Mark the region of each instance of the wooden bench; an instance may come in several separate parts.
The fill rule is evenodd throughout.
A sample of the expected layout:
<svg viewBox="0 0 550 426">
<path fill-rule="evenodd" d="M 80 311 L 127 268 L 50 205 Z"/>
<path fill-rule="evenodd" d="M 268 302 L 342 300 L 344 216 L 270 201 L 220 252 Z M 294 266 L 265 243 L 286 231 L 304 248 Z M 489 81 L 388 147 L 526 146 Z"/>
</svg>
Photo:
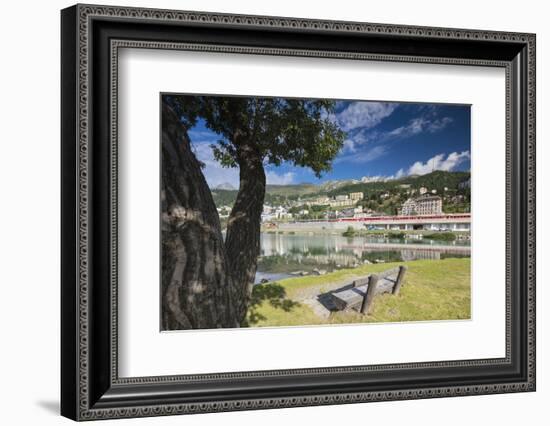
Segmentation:
<svg viewBox="0 0 550 426">
<path fill-rule="evenodd" d="M 344 310 L 355 309 L 364 314 L 369 314 L 376 295 L 384 293 L 391 293 L 395 295 L 399 293 L 407 267 L 405 266 L 400 266 L 382 272 L 377 274 L 372 274 L 367 277 L 355 280 L 352 284 L 331 292 L 332 301 L 337 310 Z"/>
</svg>

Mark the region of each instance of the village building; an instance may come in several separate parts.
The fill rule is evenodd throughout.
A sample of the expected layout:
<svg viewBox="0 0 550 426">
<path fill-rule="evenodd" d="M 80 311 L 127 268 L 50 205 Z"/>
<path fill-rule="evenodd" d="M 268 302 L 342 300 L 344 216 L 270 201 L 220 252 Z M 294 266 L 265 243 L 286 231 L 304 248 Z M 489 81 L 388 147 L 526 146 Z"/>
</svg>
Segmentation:
<svg viewBox="0 0 550 426">
<path fill-rule="evenodd" d="M 344 199 L 339 199 L 331 200 L 329 203 L 330 207 L 347 207 L 355 205 L 356 201 L 351 199 L 346 198 Z"/>
<path fill-rule="evenodd" d="M 292 214 L 290 213 L 289 213 L 287 209 L 281 206 L 277 206 L 274 211 L 273 214 L 274 214 L 276 219 L 287 219 L 292 218 Z"/>
<path fill-rule="evenodd" d="M 438 215 L 443 214 L 442 207 L 442 198 L 438 196 L 427 194 L 414 198 L 410 198 L 405 201 L 402 206 L 400 214 L 405 216 L 416 215 Z"/>
<path fill-rule="evenodd" d="M 263 211 L 261 215 L 261 221 L 266 222 L 276 220 L 287 219 L 291 219 L 293 216 L 286 208 L 281 206 L 273 207 L 266 205 L 264 205 Z"/>
<path fill-rule="evenodd" d="M 223 207 L 218 207 L 217 209 L 219 217 L 220 218 L 228 218 L 231 212 L 231 208 L 228 206 L 221 206 Z"/>
<path fill-rule="evenodd" d="M 316 199 L 313 204 L 321 205 L 325 205 L 329 203 L 330 200 L 329 197 L 325 196 L 321 196 Z"/>
<path fill-rule="evenodd" d="M 400 214 L 405 216 L 414 215 L 416 211 L 416 201 L 412 198 L 408 198 L 403 204 L 401 208 L 401 212 Z"/>
<path fill-rule="evenodd" d="M 339 216 L 341 217 L 350 218 L 354 216 L 354 210 L 353 208 L 349 208 L 347 209 L 343 209 L 339 212 L 340 214 Z"/>
</svg>

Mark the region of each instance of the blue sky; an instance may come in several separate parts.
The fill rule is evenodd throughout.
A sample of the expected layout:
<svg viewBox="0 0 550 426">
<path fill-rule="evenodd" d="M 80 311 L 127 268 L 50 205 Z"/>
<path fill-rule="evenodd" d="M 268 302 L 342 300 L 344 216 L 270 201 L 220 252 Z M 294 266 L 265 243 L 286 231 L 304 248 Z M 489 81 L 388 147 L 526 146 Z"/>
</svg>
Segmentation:
<svg viewBox="0 0 550 426">
<path fill-rule="evenodd" d="M 466 171 L 470 170 L 470 107 L 463 105 L 400 103 L 361 101 L 337 101 L 335 112 L 329 117 L 347 133 L 344 146 L 333 162 L 333 169 L 318 179 L 311 170 L 287 164 L 278 167 L 266 165 L 267 184 L 321 183 L 328 180 L 351 179 L 360 179 L 364 176 L 390 178 L 398 178 L 413 174 L 426 174 L 433 170 Z M 210 186 L 215 187 L 221 184 L 228 183 L 238 188 L 238 169 L 223 168 L 214 160 L 210 146 L 218 140 L 219 136 L 206 128 L 204 121 L 199 121 L 189 132 L 194 151 L 198 159 L 205 163 L 203 171 Z"/>
</svg>

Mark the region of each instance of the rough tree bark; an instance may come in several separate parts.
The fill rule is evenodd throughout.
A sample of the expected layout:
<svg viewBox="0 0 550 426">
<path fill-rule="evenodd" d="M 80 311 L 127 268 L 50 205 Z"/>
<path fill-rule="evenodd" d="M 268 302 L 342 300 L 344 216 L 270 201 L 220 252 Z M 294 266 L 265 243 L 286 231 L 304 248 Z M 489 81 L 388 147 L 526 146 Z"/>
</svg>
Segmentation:
<svg viewBox="0 0 550 426">
<path fill-rule="evenodd" d="M 244 142 L 237 142 L 238 149 L 237 153 L 240 178 L 239 191 L 228 221 L 225 244 L 227 256 L 238 296 L 235 307 L 241 322 L 245 319 L 251 295 L 257 267 L 257 259 L 260 253 L 260 234 L 261 218 L 266 188 L 266 177 L 261 157 L 252 144 Z"/>
<path fill-rule="evenodd" d="M 242 320 L 241 293 L 239 286 L 235 286 L 231 266 L 236 262 L 227 258 L 216 207 L 200 166 L 191 149 L 187 133 L 173 111 L 163 103 L 162 120 L 162 187 L 161 191 L 162 213 L 162 328 L 166 330 L 200 328 L 238 327 Z"/>
<path fill-rule="evenodd" d="M 239 191 L 228 221 L 226 238 L 224 243 L 217 211 L 199 163 L 191 150 L 190 142 L 186 131 L 176 115 L 168 106 L 163 104 L 162 127 L 162 267 L 163 299 L 162 328 L 166 330 L 197 328 L 237 327 L 245 321 L 257 266 L 257 259 L 260 252 L 260 224 L 266 188 L 266 178 L 261 156 L 245 138 L 236 141 L 240 180 Z"/>
</svg>

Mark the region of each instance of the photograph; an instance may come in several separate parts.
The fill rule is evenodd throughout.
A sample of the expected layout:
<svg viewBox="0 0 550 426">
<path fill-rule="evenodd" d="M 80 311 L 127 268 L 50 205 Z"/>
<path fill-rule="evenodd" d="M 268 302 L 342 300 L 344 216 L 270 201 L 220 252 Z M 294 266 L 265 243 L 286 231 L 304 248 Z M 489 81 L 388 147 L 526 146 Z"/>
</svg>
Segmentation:
<svg viewBox="0 0 550 426">
<path fill-rule="evenodd" d="M 42 92 L 61 105 L 40 114 L 26 115 L 37 87 L 25 72 L 8 87 L 15 96 L 9 107 L 17 113 L 10 148 L 22 149 L 21 155 L 8 155 L 14 213 L 23 221 L 5 220 L 15 237 L 10 252 L 23 254 L 6 286 L 30 291 L 22 279 L 35 272 L 38 297 L 4 297 L 13 307 L 8 328 L 30 355 L 42 344 L 57 343 L 47 359 L 35 364 L 37 409 L 53 411 L 56 400 L 62 416 L 77 421 L 175 416 L 211 413 L 206 418 L 248 416 L 253 424 L 281 422 L 272 409 L 325 406 L 327 425 L 345 418 L 365 418 L 363 403 L 368 403 L 368 419 L 391 424 L 421 418 L 427 403 L 436 420 L 458 412 L 457 424 L 471 424 L 480 408 L 496 414 L 499 424 L 519 423 L 548 397 L 539 390 L 541 371 L 536 342 L 537 322 L 537 266 L 537 232 L 537 191 L 546 189 L 544 175 L 537 185 L 536 160 L 543 158 L 536 148 L 537 76 L 546 75 L 537 47 L 550 41 L 548 26 L 536 8 L 461 8 L 419 7 L 400 0 L 402 8 L 382 3 L 330 6 L 274 3 L 273 7 L 186 4 L 186 10 L 162 9 L 170 4 L 122 6 L 89 4 L 61 5 L 61 23 L 43 9 L 31 23 L 53 41 L 51 52 L 35 42 L 36 57 L 21 54 L 18 40 L 13 63 L 27 69 L 58 55 Z M 40 232 L 56 231 L 60 250 L 40 247 L 56 238 L 21 237 L 36 221 L 36 209 L 27 207 L 30 193 L 38 206 L 53 206 L 50 217 L 40 215 Z M 37 161 L 29 166 L 25 132 L 31 122 L 40 132 L 36 142 Z M 60 292 L 46 286 L 48 267 L 59 275 Z M 21 300 L 31 301 L 41 321 L 21 313 Z M 17 403 L 12 413 L 26 421 L 31 410 Z M 43 332 L 49 315 L 58 337 Z M 29 383 L 16 374 L 8 389 Z M 46 143 L 59 132 L 61 150 Z M 15 169 L 20 169 L 30 187 L 24 189 Z M 35 330 L 33 339 L 21 339 L 22 330 Z M 303 420 L 312 416 L 300 408 Z"/>
<path fill-rule="evenodd" d="M 161 119 L 161 171 L 160 206 L 161 246 L 160 331 L 252 327 L 324 326 L 340 324 L 470 320 L 471 316 L 471 105 L 367 100 L 317 99 L 227 95 L 162 93 L 160 97 Z"/>
</svg>

